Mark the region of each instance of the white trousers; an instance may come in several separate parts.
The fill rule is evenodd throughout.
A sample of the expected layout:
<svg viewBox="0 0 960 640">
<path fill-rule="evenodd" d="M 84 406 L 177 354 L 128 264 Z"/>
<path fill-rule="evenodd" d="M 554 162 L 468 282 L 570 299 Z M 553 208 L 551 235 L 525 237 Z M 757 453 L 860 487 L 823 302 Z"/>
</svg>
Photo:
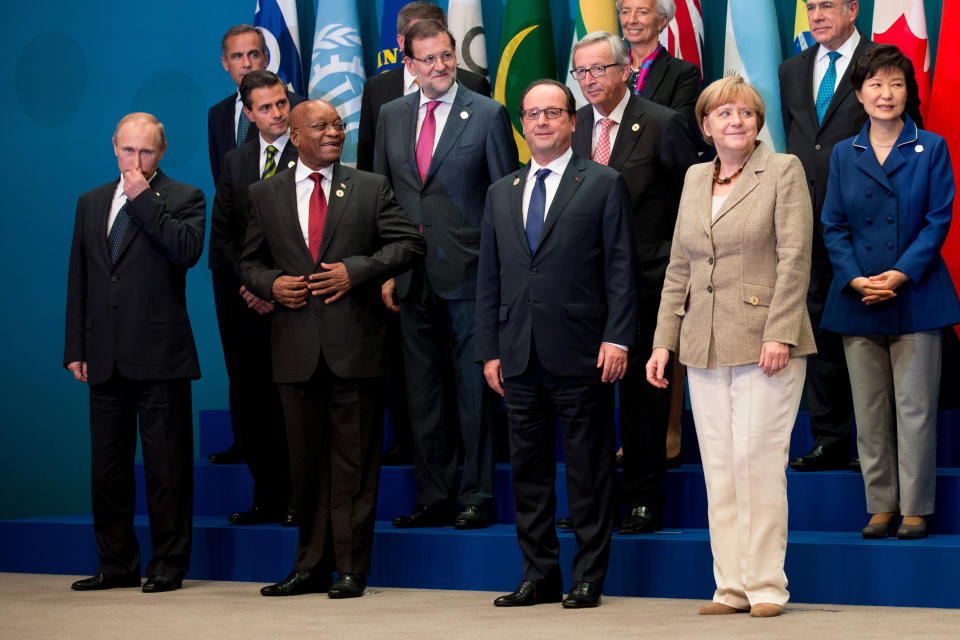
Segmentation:
<svg viewBox="0 0 960 640">
<path fill-rule="evenodd" d="M 791 358 L 785 368 L 772 377 L 764 376 L 756 364 L 708 369 L 688 368 L 689 392 L 703 466 L 708 503 L 709 532 L 717 588 L 713 600 L 740 609 L 759 603 L 785 604 L 789 597 L 784 569 L 788 519 L 785 469 L 788 461 L 790 439 L 803 389 L 806 367 L 806 357 Z"/>
</svg>

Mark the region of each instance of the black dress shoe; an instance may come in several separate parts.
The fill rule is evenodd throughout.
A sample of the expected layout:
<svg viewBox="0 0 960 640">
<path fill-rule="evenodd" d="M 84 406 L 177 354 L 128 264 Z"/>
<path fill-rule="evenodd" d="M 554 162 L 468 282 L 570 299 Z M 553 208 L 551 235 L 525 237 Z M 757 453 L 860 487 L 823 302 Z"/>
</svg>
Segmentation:
<svg viewBox="0 0 960 640">
<path fill-rule="evenodd" d="M 252 525 L 281 522 L 284 516 L 282 511 L 261 506 L 254 505 L 250 510 L 242 512 L 236 512 L 228 516 L 227 520 L 234 525 Z"/>
<path fill-rule="evenodd" d="M 244 457 L 238 446 L 232 445 L 231 447 L 221 452 L 210 454 L 207 458 L 208 462 L 215 464 L 239 464 L 245 462 Z"/>
<path fill-rule="evenodd" d="M 789 466 L 795 471 L 800 472 L 834 470 L 845 470 L 849 469 L 850 461 L 850 455 L 835 449 L 829 449 L 817 443 L 813 448 L 810 453 L 804 456 L 796 458 L 790 461 Z"/>
<path fill-rule="evenodd" d="M 392 522 L 393 526 L 400 528 L 431 527 L 436 527 L 449 526 L 454 524 L 454 516 L 452 508 L 446 503 L 440 503 L 432 505 L 418 505 L 411 514 L 395 517 Z"/>
<path fill-rule="evenodd" d="M 158 575 L 149 577 L 142 587 L 142 592 L 147 593 L 156 593 L 173 591 L 181 588 L 182 584 L 182 578 L 176 578 L 168 576 Z"/>
<path fill-rule="evenodd" d="M 624 534 L 639 534 L 656 532 L 662 530 L 662 515 L 658 508 L 647 506 L 636 506 L 630 509 L 619 528 L 619 533 Z"/>
<path fill-rule="evenodd" d="M 280 521 L 281 526 L 286 527 L 298 527 L 299 521 L 295 507 L 291 503 L 286 509 L 285 513 Z"/>
<path fill-rule="evenodd" d="M 566 517 L 562 517 L 557 519 L 556 524 L 556 529 L 567 530 L 573 530 L 572 518 Z"/>
<path fill-rule="evenodd" d="M 366 585 L 366 580 L 365 575 L 352 573 L 341 573 L 335 583 L 329 589 L 328 596 L 333 599 L 337 599 L 359 597 L 363 595 Z"/>
<path fill-rule="evenodd" d="M 394 443 L 388 450 L 381 455 L 381 466 L 387 466 L 408 465 L 412 463 L 412 455 L 410 451 L 407 447 Z"/>
<path fill-rule="evenodd" d="M 519 586 L 513 593 L 498 597 L 494 602 L 494 606 L 501 607 L 529 606 L 537 604 L 561 602 L 563 597 L 561 584 L 559 582 L 522 580 Z"/>
<path fill-rule="evenodd" d="M 102 590 L 114 588 L 127 588 L 140 586 L 140 575 L 105 575 L 98 572 L 94 577 L 78 580 L 72 584 L 71 588 L 78 591 L 97 590 Z"/>
<path fill-rule="evenodd" d="M 563 600 L 562 605 L 565 608 L 590 608 L 599 606 L 600 602 L 600 594 L 596 584 L 588 582 L 575 582 L 568 596 Z"/>
<path fill-rule="evenodd" d="M 454 521 L 454 527 L 457 529 L 477 529 L 489 527 L 489 520 L 485 512 L 475 505 L 466 505 L 460 513 L 456 517 Z"/>
<path fill-rule="evenodd" d="M 264 596 L 291 596 L 312 593 L 325 593 L 329 590 L 331 580 L 330 575 L 325 573 L 314 574 L 293 570 L 284 581 L 263 587 L 260 592 Z"/>
</svg>

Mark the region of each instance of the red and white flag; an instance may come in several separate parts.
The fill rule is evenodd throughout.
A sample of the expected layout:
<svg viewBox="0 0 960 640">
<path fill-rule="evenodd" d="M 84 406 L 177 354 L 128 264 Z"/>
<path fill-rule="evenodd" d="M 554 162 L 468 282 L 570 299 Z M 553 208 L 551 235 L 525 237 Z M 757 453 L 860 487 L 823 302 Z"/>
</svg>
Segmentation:
<svg viewBox="0 0 960 640">
<path fill-rule="evenodd" d="M 928 113 L 925 117 L 925 124 L 928 129 L 944 137 L 948 143 L 957 193 L 960 193 L 960 120 L 956 116 L 956 106 L 960 101 L 960 2 L 945 2 L 943 6 L 936 69 Z M 960 197 L 955 197 L 952 224 L 942 252 L 956 289 L 960 292 Z M 955 329 L 960 337 L 960 324 Z"/>
<path fill-rule="evenodd" d="M 923 0 L 876 0 L 873 17 L 873 40 L 878 43 L 886 43 L 896 45 L 913 63 L 919 90 L 921 115 L 926 119 L 929 107 L 931 83 L 931 55 L 927 35 L 927 30 Z M 950 23 L 942 22 L 944 26 Z"/>
<path fill-rule="evenodd" d="M 704 27 L 701 6 L 701 0 L 677 0 L 675 16 L 660 34 L 660 42 L 668 51 L 672 55 L 695 64 L 700 70 L 701 80 L 703 76 L 702 51 L 704 36 Z"/>
</svg>

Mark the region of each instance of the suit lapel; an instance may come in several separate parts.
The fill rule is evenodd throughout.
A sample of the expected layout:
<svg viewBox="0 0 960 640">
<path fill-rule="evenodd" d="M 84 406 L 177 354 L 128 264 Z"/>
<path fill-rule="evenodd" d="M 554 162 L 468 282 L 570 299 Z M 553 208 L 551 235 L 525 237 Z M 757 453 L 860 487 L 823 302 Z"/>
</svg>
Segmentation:
<svg viewBox="0 0 960 640">
<path fill-rule="evenodd" d="M 285 233 L 289 236 L 306 263 L 311 265 L 315 264 L 305 241 L 298 214 L 295 171 L 283 171 L 268 180 L 268 185 L 272 183 L 280 219 L 274 222 L 285 227 Z"/>
<path fill-rule="evenodd" d="M 575 193 L 584 181 L 584 173 L 590 161 L 573 155 L 564 173 L 561 177 L 557 191 L 548 210 L 539 242 L 538 248 L 542 246 Z"/>
<path fill-rule="evenodd" d="M 259 139 L 255 144 L 246 144 L 240 149 L 243 154 L 242 164 L 244 175 L 239 177 L 243 180 L 242 184 L 252 184 L 260 179 L 259 158 Z"/>
<path fill-rule="evenodd" d="M 575 154 L 587 158 L 592 157 L 592 139 L 594 124 L 594 118 L 593 107 L 589 104 L 578 111 L 577 127 L 575 128 L 571 138 L 571 146 Z"/>
<path fill-rule="evenodd" d="M 802 63 L 801 84 L 799 88 L 800 94 L 800 98 L 804 106 L 803 110 L 810 119 L 810 123 L 815 132 L 820 126 L 817 117 L 816 106 L 814 94 L 814 68 L 817 55 L 820 45 L 808 48 L 800 54 Z"/>
<path fill-rule="evenodd" d="M 97 196 L 96 206 L 93 223 L 94 225 L 95 237 L 103 239 L 103 242 L 96 242 L 100 247 L 102 258 L 107 265 L 111 264 L 107 227 L 113 196 L 119 183 L 119 178 L 114 181 L 102 187 Z"/>
<path fill-rule="evenodd" d="M 412 171 L 419 180 L 419 172 L 416 159 L 417 131 L 417 125 L 420 94 L 419 91 L 400 98 L 404 101 L 405 108 L 401 110 L 401 119 L 398 130 L 405 138 L 402 143 L 404 148 L 409 150 L 407 162 Z"/>
<path fill-rule="evenodd" d="M 319 265 L 331 242 L 343 217 L 352 192 L 351 175 L 337 162 L 334 166 L 321 244 L 318 254 L 319 258 L 315 266 Z"/>
<path fill-rule="evenodd" d="M 425 182 L 435 173 L 445 157 L 450 151 L 465 129 L 472 115 L 472 99 L 462 85 L 459 85 L 439 140 L 433 153 Z"/>
<path fill-rule="evenodd" d="M 522 204 L 523 194 L 530 167 L 530 162 L 514 174 L 514 178 L 512 182 L 512 189 L 509 194 L 510 204 L 509 211 L 521 244 L 525 249 L 528 254 L 530 254 L 530 250 L 526 235 L 523 219 Z"/>
<path fill-rule="evenodd" d="M 769 152 L 762 143 L 754 152 L 748 160 L 740 176 L 713 220 L 714 225 L 759 185 L 759 180 L 756 173 L 764 171 Z"/>
<path fill-rule="evenodd" d="M 668 59 L 671 55 L 664 49 L 657 55 L 648 71 L 640 95 L 648 99 L 652 99 L 665 77 L 668 66 Z M 635 87 L 628 87 L 632 94 L 635 90 Z"/>
<path fill-rule="evenodd" d="M 277 162 L 277 172 L 283 171 L 290 168 L 294 167 L 298 158 L 298 149 L 288 140 Z"/>
<path fill-rule="evenodd" d="M 132 221 L 128 225 L 118 252 L 116 262 L 119 262 L 134 239 L 139 233 L 141 229 L 141 225 Z M 153 191 L 159 195 L 161 201 L 165 201 L 167 194 L 168 180 L 161 170 L 157 169 L 156 175 L 147 187 L 147 191 Z M 109 202 L 107 206 L 109 212 Z"/>
<path fill-rule="evenodd" d="M 641 100 L 631 97 L 624 112 L 623 120 L 619 125 L 617 134 L 608 165 L 619 171 L 624 163 L 630 155 L 643 133 L 646 124 Z"/>
<path fill-rule="evenodd" d="M 694 193 L 694 197 L 690 205 L 691 209 L 697 212 L 702 227 L 706 234 L 712 238 L 712 190 L 713 162 L 697 165 L 698 177 L 691 183 L 698 186 Z"/>
</svg>

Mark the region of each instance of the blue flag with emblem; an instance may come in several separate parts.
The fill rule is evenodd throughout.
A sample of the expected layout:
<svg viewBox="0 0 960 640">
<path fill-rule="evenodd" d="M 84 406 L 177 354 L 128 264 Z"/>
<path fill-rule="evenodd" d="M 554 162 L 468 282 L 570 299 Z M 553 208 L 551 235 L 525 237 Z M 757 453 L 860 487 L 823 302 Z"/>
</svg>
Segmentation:
<svg viewBox="0 0 960 640">
<path fill-rule="evenodd" d="M 300 52 L 296 0 L 257 0 L 253 25 L 263 34 L 266 41 L 268 58 L 267 69 L 277 74 L 286 83 L 288 87 L 299 94 L 303 94 L 303 79 Z"/>
<path fill-rule="evenodd" d="M 357 159 L 357 142 L 362 92 L 365 78 L 362 44 L 359 29 L 359 20 L 356 0 L 327 0 L 323 13 L 318 12 L 310 69 L 309 98 L 326 100 L 336 108 L 346 128 L 346 137 L 340 161 L 353 167 Z"/>
<path fill-rule="evenodd" d="M 381 73 L 399 67 L 403 60 L 403 53 L 397 44 L 397 30 L 396 25 L 398 12 L 409 0 L 384 0 L 381 17 L 380 42 L 377 55 L 377 64 L 376 73 Z"/>
</svg>

